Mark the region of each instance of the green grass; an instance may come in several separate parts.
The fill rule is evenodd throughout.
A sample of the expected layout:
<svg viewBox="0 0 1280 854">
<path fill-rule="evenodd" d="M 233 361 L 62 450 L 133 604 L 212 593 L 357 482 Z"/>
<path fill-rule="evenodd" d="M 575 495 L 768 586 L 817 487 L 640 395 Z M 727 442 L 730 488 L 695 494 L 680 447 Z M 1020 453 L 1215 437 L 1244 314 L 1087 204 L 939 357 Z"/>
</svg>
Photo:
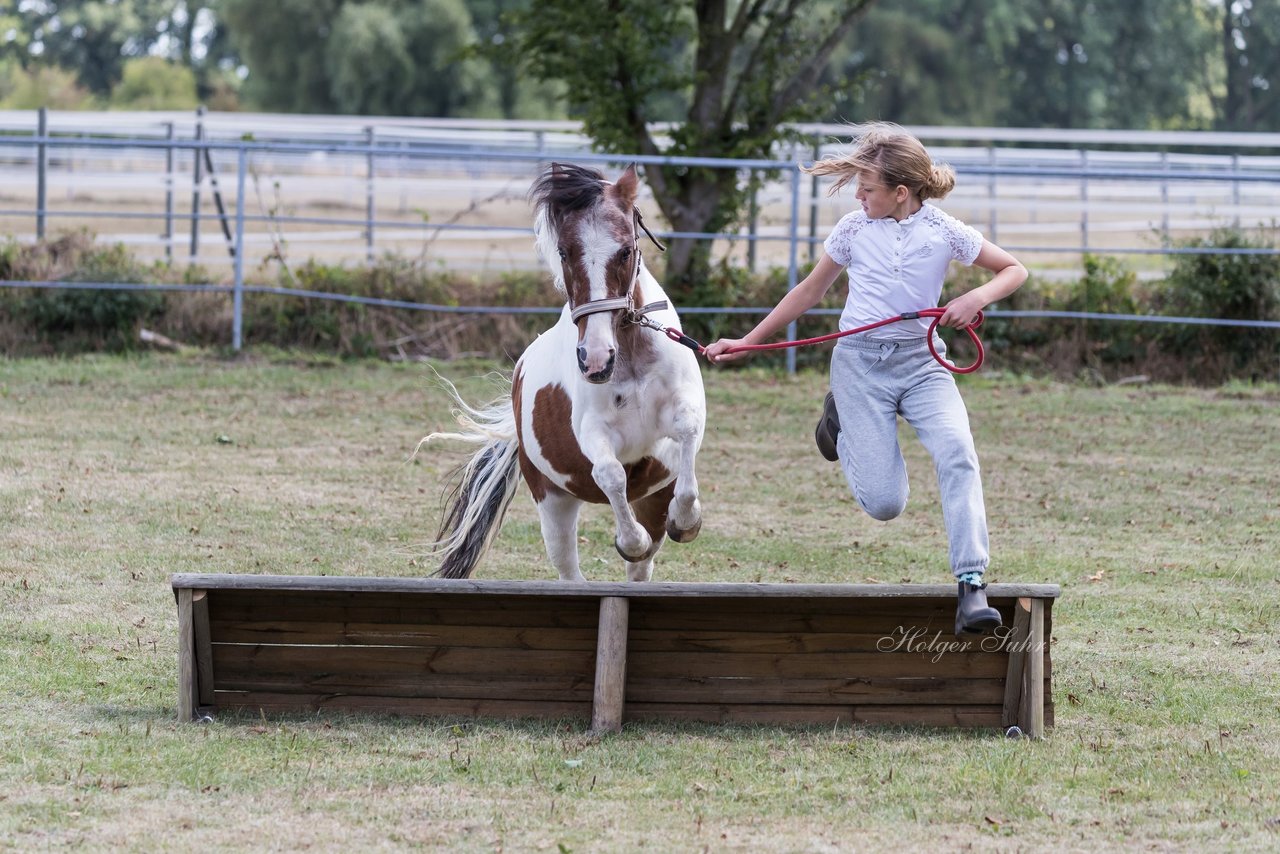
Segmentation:
<svg viewBox="0 0 1280 854">
<path fill-rule="evenodd" d="M 1064 592 L 1054 611 L 1055 730 L 1038 744 L 961 731 L 627 725 L 618 737 L 591 738 L 584 722 L 500 722 L 333 716 L 227 717 L 205 727 L 175 723 L 177 624 L 169 573 L 210 571 L 415 576 L 431 571 L 420 547 L 434 535 L 443 481 L 459 452 L 432 447 L 412 456 L 419 438 L 449 423 L 448 403 L 426 367 L 272 355 L 231 361 L 201 356 L 8 361 L 0 372 L 0 849 L 105 848 L 574 850 L 859 850 L 877 848 L 1274 850 L 1280 842 L 1280 451 L 1280 387 L 1236 385 L 1213 390 L 1138 386 L 1095 388 L 986 373 L 963 381 L 984 470 L 996 580 L 1059 583 Z M 857 512 L 836 469 L 817 456 L 810 436 L 825 385 L 822 375 L 708 370 L 709 432 L 699 462 L 706 524 L 694 544 L 664 546 L 654 576 L 664 581 L 948 581 L 945 540 L 929 460 L 904 428 L 913 497 L 903 518 L 880 524 Z M 481 576 L 550 579 L 531 502 L 519 496 Z M 594 580 L 622 579 L 606 510 L 584 513 L 583 571 Z M 471 399 L 489 394 L 485 362 L 439 366 Z"/>
</svg>

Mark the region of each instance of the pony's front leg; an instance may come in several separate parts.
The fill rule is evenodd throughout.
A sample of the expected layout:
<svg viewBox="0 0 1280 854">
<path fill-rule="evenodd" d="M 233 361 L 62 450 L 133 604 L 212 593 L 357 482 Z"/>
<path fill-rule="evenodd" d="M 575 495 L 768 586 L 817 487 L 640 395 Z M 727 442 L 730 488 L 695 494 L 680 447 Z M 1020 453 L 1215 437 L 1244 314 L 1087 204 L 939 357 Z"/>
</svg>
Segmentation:
<svg viewBox="0 0 1280 854">
<path fill-rule="evenodd" d="M 702 418 L 696 413 L 691 412 L 678 424 L 675 437 L 679 448 L 679 460 L 674 493 L 667 510 L 667 534 L 674 542 L 685 543 L 690 542 L 698 535 L 702 522 L 698 483 L 695 472 L 695 459 L 702 440 Z"/>
<path fill-rule="evenodd" d="M 637 519 L 627 499 L 627 476 L 623 465 L 612 455 L 605 457 L 599 457 L 593 466 L 592 477 L 606 497 L 613 511 L 616 523 L 615 548 L 627 562 L 642 562 L 653 555 L 653 539 Z"/>
<path fill-rule="evenodd" d="M 548 491 L 537 503 L 545 549 L 551 563 L 557 570 L 562 581 L 586 581 L 580 570 L 577 533 L 579 512 L 583 502 L 575 497 L 559 491 Z"/>
<path fill-rule="evenodd" d="M 665 532 L 669 504 L 675 488 L 674 481 L 656 492 L 640 498 L 633 502 L 632 507 L 638 521 L 652 539 L 653 544 L 647 557 L 641 561 L 627 561 L 626 568 L 629 581 L 646 582 L 652 579 L 654 559 L 661 546 Z"/>
</svg>

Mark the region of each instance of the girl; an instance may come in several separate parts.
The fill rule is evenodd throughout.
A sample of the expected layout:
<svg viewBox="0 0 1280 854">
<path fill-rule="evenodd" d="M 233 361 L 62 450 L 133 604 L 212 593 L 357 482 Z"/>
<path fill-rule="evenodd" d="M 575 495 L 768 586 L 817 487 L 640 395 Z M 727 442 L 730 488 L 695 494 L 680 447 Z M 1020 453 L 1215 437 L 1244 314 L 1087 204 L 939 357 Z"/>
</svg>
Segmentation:
<svg viewBox="0 0 1280 854">
<path fill-rule="evenodd" d="M 1027 270 L 1009 253 L 984 239 L 979 232 L 926 202 L 946 195 L 955 185 L 954 171 L 944 164 L 934 164 L 919 139 L 889 122 L 854 126 L 855 146 L 847 154 L 818 161 L 805 172 L 837 176 L 832 194 L 856 179 L 856 197 L 862 207 L 842 217 L 826 240 L 823 254 L 812 271 L 743 339 L 720 339 L 705 350 L 711 363 L 726 363 L 748 355 L 729 352 L 736 344 L 761 344 L 823 299 L 843 268 L 849 267 L 849 294 L 838 326 L 843 330 L 939 304 L 946 269 L 952 259 L 994 272 L 992 279 L 948 302 L 939 324 L 962 329 L 973 322 L 982 308 L 1011 294 L 1026 280 Z M 897 438 L 898 414 L 912 426 L 935 462 L 948 537 L 951 569 L 958 582 L 956 635 L 979 633 L 1000 626 L 1000 613 L 987 604 L 983 575 L 989 561 L 987 524 L 978 462 L 964 404 L 951 373 L 931 357 L 925 338 L 930 319 L 922 317 L 839 339 L 831 359 L 831 386 L 814 438 L 826 459 L 840 462 L 854 498 L 872 518 L 887 522 L 904 512 L 908 495 L 907 473 Z"/>
</svg>

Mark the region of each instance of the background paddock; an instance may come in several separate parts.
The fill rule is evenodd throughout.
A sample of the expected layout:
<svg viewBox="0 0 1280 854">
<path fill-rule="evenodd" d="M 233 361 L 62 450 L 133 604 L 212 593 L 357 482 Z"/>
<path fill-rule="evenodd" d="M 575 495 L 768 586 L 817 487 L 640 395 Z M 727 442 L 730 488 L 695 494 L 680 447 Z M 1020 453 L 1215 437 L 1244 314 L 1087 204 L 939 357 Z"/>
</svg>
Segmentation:
<svg viewBox="0 0 1280 854">
<path fill-rule="evenodd" d="M 0 634 L 0 839 L 20 849 L 73 843 L 98 847 L 449 847 L 455 850 L 682 848 L 801 850 L 924 845 L 944 837 L 955 847 L 1272 849 L 1280 810 L 1280 724 L 1275 716 L 1280 554 L 1280 444 L 1274 440 L 1280 392 L 1273 384 L 1207 389 L 1066 384 L 985 373 L 963 380 L 983 467 L 992 527 L 993 581 L 1061 584 L 1052 630 L 1055 726 L 1046 742 L 1004 740 L 953 730 L 634 723 L 616 739 L 594 740 L 575 719 L 536 723 L 301 714 L 230 717 L 203 728 L 175 724 L 176 618 L 170 573 L 242 572 L 418 578 L 430 571 L 417 547 L 433 535 L 441 480 L 462 455 L 410 453 L 420 436 L 448 424 L 448 403 L 423 366 L 266 355 L 234 360 L 182 356 L 8 361 L 0 378 Z M 904 443 L 914 495 L 903 517 L 885 525 L 855 514 L 838 472 L 811 447 L 825 377 L 708 370 L 709 434 L 699 461 L 707 523 L 695 543 L 665 549 L 654 573 L 660 582 L 946 583 L 945 540 L 929 461 L 913 439 Z M 550 580 L 531 502 L 521 495 L 480 578 Z M 594 580 L 619 581 L 608 513 L 584 516 L 583 571 Z M 491 363 L 438 365 L 472 400 L 486 397 Z"/>
</svg>

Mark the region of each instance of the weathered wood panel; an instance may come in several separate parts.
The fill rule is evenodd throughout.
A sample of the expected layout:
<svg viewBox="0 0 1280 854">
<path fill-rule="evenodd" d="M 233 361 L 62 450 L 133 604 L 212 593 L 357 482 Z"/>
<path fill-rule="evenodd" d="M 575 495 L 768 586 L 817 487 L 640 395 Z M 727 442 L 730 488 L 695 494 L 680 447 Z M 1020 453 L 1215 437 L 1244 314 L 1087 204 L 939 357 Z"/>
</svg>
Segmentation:
<svg viewBox="0 0 1280 854">
<path fill-rule="evenodd" d="M 1051 604 L 1058 588 L 1046 585 L 991 585 L 988 596 L 1009 625 L 1026 620 L 1008 642 L 1042 640 L 1038 655 L 1006 648 L 998 637 L 959 640 L 952 635 L 955 601 L 951 585 L 877 585 L 585 584 L 211 575 L 174 577 L 183 631 L 183 713 L 197 702 L 223 709 L 364 711 L 407 715 L 586 718 L 598 729 L 616 729 L 623 721 L 655 719 L 774 724 L 867 724 L 996 727 L 1012 716 L 1036 731 L 1052 725 Z M 1017 609 L 1019 595 L 1035 604 L 1036 622 Z"/>
<path fill-rule="evenodd" d="M 537 700 L 502 699 L 496 700 L 482 699 L 444 700 L 433 698 L 413 698 L 316 694 L 280 694 L 249 692 L 219 692 L 218 706 L 227 710 L 276 712 L 327 711 L 362 712 L 411 716 L 443 716 L 498 718 L 565 718 L 588 719 L 591 712 L 591 702 L 553 702 Z"/>
<path fill-rule="evenodd" d="M 336 673 L 396 675 L 463 674 L 492 676 L 585 674 L 590 678 L 594 671 L 594 652 L 578 652 L 555 650 L 523 650 L 452 647 L 291 646 L 219 644 L 213 644 L 214 667 L 220 682 L 232 682 L 240 676 L 265 673 L 311 675 Z"/>
<path fill-rule="evenodd" d="M 535 676 L 435 675 L 409 677 L 380 674 L 292 674 L 258 674 L 240 675 L 220 683 L 218 696 L 225 698 L 228 692 L 244 692 L 273 694 L 370 696 L 408 698 L 479 699 L 505 699 L 591 702 L 594 680 L 588 675 Z"/>
<path fill-rule="evenodd" d="M 627 705 L 634 703 L 777 704 L 829 705 L 842 703 L 905 704 L 994 704 L 1002 701 L 1003 679 L 963 679 L 940 677 L 915 678 L 869 677 L 794 679 L 752 679 L 736 677 L 676 678 L 654 679 L 633 677 L 627 681 Z"/>
<path fill-rule="evenodd" d="M 595 648 L 596 627 L 575 627 L 448 625 L 421 623 L 344 622 L 284 620 L 219 621 L 214 624 L 219 640 L 224 643 L 257 644 L 408 646 L 457 646 L 553 650 L 590 650 Z"/>
</svg>

